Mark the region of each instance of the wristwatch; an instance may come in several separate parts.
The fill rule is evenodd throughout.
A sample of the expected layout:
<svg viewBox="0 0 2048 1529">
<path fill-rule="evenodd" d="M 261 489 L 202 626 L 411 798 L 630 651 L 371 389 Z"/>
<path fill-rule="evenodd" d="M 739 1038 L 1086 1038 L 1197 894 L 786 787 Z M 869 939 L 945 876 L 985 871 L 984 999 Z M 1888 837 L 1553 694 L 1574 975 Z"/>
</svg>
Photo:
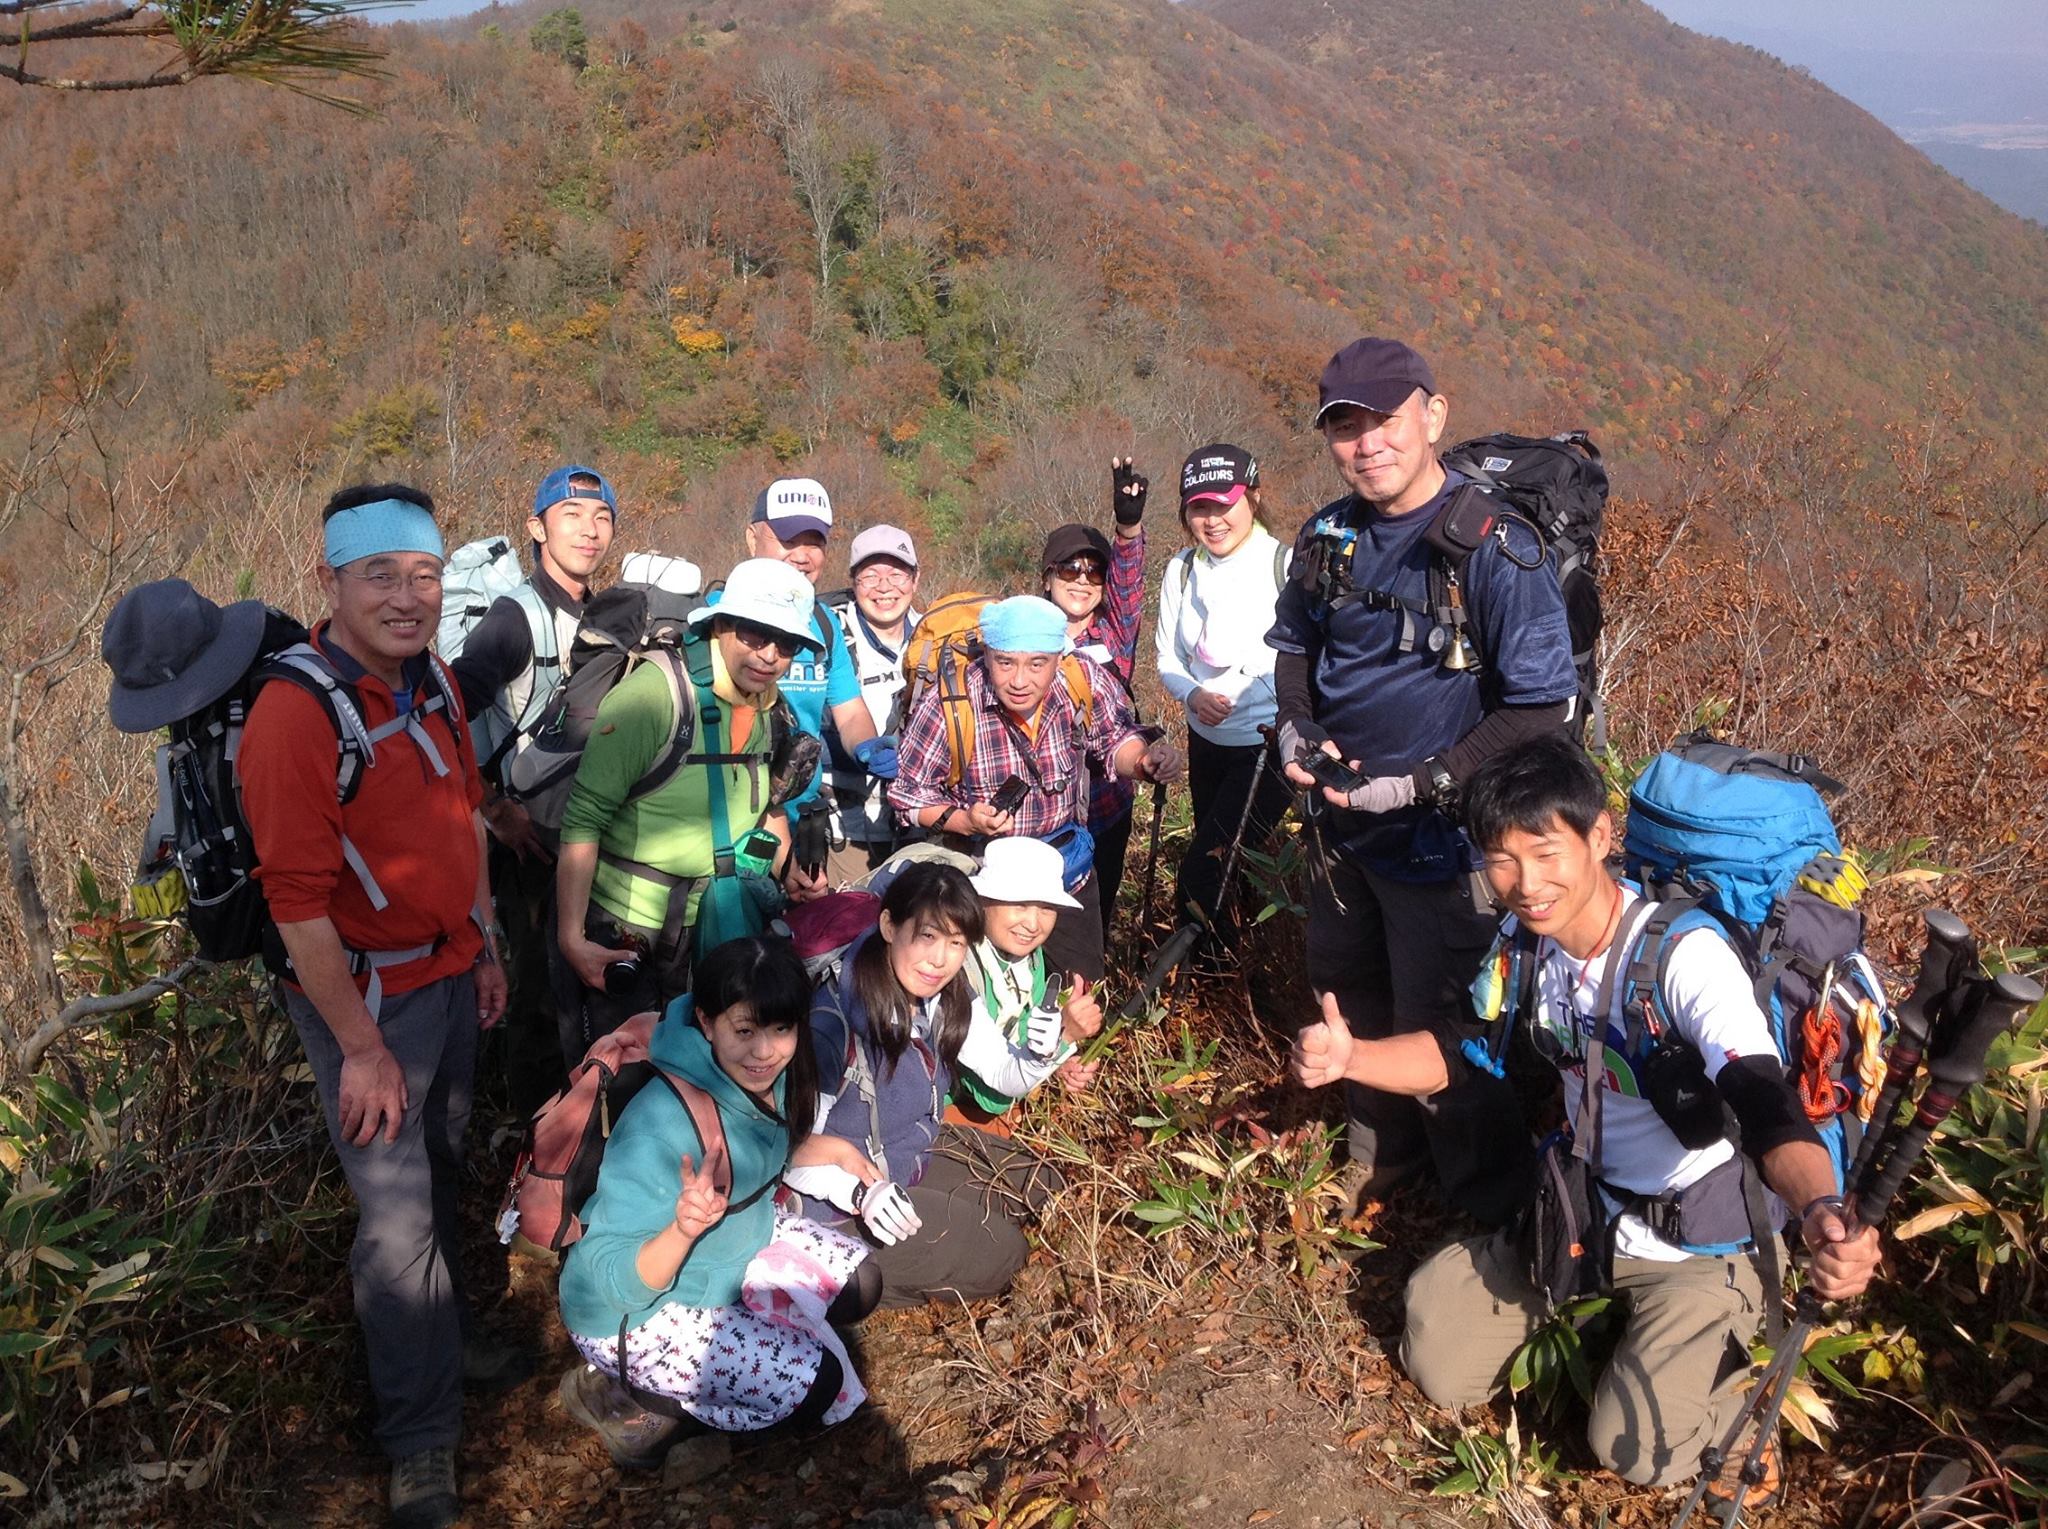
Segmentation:
<svg viewBox="0 0 2048 1529">
<path fill-rule="evenodd" d="M 1459 788 L 1442 756 L 1430 756 L 1415 771 L 1419 799 L 1447 815 L 1455 816 L 1459 802 Z"/>
</svg>

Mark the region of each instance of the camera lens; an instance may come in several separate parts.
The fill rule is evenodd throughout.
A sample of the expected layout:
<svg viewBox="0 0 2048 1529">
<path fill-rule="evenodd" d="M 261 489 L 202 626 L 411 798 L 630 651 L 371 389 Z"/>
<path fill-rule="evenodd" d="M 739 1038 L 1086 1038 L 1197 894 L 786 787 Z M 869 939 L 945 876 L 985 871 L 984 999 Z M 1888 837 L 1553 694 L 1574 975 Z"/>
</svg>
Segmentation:
<svg viewBox="0 0 2048 1529">
<path fill-rule="evenodd" d="M 604 988 L 608 995 L 618 997 L 628 995 L 638 986 L 641 964 L 638 954 L 624 960 L 607 965 L 604 972 Z"/>
</svg>

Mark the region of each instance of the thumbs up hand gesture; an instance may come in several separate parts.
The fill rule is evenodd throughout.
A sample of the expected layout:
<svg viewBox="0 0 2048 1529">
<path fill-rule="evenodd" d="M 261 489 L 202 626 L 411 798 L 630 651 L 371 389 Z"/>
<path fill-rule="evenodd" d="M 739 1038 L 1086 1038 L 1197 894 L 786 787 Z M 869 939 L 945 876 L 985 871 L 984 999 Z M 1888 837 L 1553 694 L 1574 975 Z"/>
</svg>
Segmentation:
<svg viewBox="0 0 2048 1529">
<path fill-rule="evenodd" d="M 727 1195 L 716 1187 L 714 1169 L 724 1149 L 720 1147 L 717 1153 L 707 1157 L 701 1169 L 694 1165 L 691 1157 L 685 1154 L 680 1163 L 680 1192 L 675 1205 L 674 1218 L 676 1229 L 694 1242 L 723 1218 L 727 1207 Z"/>
<path fill-rule="evenodd" d="M 1305 1087 L 1319 1088 L 1344 1079 L 1353 1049 L 1353 1035 L 1332 993 L 1322 995 L 1320 1017 L 1298 1031 L 1291 1053 L 1291 1067 L 1298 1081 Z"/>
</svg>

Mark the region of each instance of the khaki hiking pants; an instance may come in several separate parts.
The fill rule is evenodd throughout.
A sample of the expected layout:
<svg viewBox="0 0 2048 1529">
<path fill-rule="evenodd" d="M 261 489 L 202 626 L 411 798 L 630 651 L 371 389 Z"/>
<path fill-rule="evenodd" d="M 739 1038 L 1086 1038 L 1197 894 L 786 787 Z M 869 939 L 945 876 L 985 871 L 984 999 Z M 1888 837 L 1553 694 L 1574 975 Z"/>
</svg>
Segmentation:
<svg viewBox="0 0 2048 1529">
<path fill-rule="evenodd" d="M 1617 1257 L 1613 1294 L 1627 1306 L 1624 1332 L 1611 1359 L 1596 1381 L 1586 1433 L 1600 1463 L 1636 1485 L 1661 1486 L 1695 1477 L 1703 1448 L 1723 1435 L 1743 1401 L 1749 1342 L 1761 1319 L 1760 1280 L 1746 1255 L 1665 1262 Z M 1452 1410 L 1485 1401 L 1499 1390 L 1509 1359 L 1545 1319 L 1543 1298 L 1523 1279 L 1510 1235 L 1496 1233 L 1452 1243 L 1425 1260 L 1409 1280 L 1401 1359 L 1406 1372 L 1436 1405 Z"/>
</svg>

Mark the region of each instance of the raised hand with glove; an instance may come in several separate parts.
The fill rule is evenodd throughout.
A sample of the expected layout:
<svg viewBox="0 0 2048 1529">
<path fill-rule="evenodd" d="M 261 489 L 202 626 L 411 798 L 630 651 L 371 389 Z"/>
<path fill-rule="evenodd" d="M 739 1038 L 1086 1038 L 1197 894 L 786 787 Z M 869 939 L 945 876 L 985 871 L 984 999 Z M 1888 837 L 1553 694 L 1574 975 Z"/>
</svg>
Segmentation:
<svg viewBox="0 0 2048 1529">
<path fill-rule="evenodd" d="M 1149 489 L 1149 480 L 1137 470 L 1134 457 L 1113 457 L 1112 462 L 1112 498 L 1114 519 L 1119 529 L 1136 528 L 1142 520 Z"/>
</svg>

